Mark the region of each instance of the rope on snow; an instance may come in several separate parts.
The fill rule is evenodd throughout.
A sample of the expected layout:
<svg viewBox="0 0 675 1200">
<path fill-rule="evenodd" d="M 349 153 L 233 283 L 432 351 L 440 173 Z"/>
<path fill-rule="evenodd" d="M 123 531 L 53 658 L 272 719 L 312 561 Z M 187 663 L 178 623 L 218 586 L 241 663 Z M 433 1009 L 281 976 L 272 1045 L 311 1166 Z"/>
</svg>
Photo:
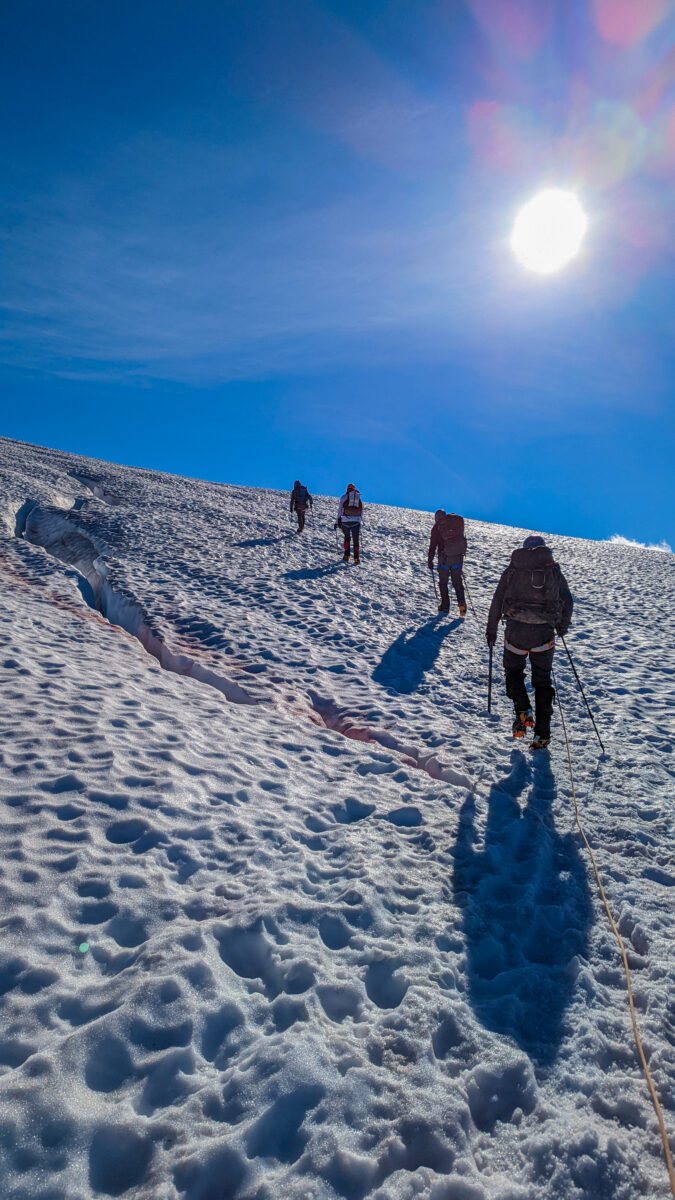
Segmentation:
<svg viewBox="0 0 675 1200">
<path fill-rule="evenodd" d="M 554 682 L 556 686 L 556 695 L 565 741 L 574 810 L 576 823 L 588 851 L 604 907 L 613 933 L 618 944 L 624 967 L 632 1025 L 636 1045 L 643 1070 L 651 1096 L 660 1130 L 672 1194 L 675 1198 L 675 1172 L 662 1110 L 646 1059 L 637 1023 L 633 993 L 632 980 L 625 946 L 609 905 L 596 862 L 594 854 L 581 822 L 575 788 L 570 747 L 562 706 L 554 674 Z"/>
</svg>

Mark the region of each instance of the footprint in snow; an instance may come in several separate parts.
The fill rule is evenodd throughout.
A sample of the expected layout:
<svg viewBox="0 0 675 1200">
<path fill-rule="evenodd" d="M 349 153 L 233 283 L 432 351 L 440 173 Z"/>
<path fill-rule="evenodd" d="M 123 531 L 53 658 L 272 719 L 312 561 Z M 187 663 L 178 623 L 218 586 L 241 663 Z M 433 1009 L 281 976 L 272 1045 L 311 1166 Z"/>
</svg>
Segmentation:
<svg viewBox="0 0 675 1200">
<path fill-rule="evenodd" d="M 348 1017 L 352 1017 L 354 1021 L 358 1020 L 361 1013 L 361 996 L 357 990 L 349 986 L 339 987 L 325 985 L 317 988 L 317 995 L 326 1014 L 333 1022 L 340 1023 Z"/>
<path fill-rule="evenodd" d="M 105 1124 L 94 1133 L 89 1152 L 89 1183 L 95 1193 L 117 1196 L 140 1185 L 146 1174 L 152 1158 L 154 1148 L 150 1138 L 139 1134 L 131 1126 L 118 1124 Z"/>
<path fill-rule="evenodd" d="M 531 1063 L 521 1057 L 514 1062 L 498 1067 L 477 1066 L 471 1073 L 466 1084 L 469 1106 L 474 1123 L 482 1132 L 492 1132 L 497 1122 L 509 1122 L 517 1108 L 529 1114 L 536 1105 L 536 1084 Z"/>
<path fill-rule="evenodd" d="M 404 806 L 387 814 L 386 820 L 399 827 L 407 828 L 420 826 L 423 823 L 421 814 L 418 808 L 414 806 Z"/>
<path fill-rule="evenodd" d="M 368 998 L 379 1007 L 384 1009 L 398 1007 L 406 994 L 409 985 L 404 976 L 396 974 L 397 970 L 404 964 L 399 960 L 388 960 L 384 959 L 370 963 L 367 969 L 364 982 Z"/>
<path fill-rule="evenodd" d="M 352 797 L 348 797 L 345 801 L 343 806 L 333 806 L 332 811 L 336 821 L 342 824 L 349 824 L 357 822 L 366 818 L 375 811 L 375 806 L 364 803 Z"/>
<path fill-rule="evenodd" d="M 350 929 L 341 918 L 332 914 L 325 914 L 320 919 L 318 928 L 321 939 L 330 950 L 340 950 L 349 944 L 351 937 Z"/>
<path fill-rule="evenodd" d="M 308 1134 L 301 1129 L 308 1113 L 318 1105 L 325 1093 L 325 1089 L 318 1085 L 304 1085 L 278 1098 L 246 1133 L 245 1142 L 248 1157 L 274 1158 L 283 1163 L 293 1163 L 300 1157 L 308 1141 Z"/>
<path fill-rule="evenodd" d="M 284 1032 L 297 1022 L 308 1021 L 309 1015 L 306 1007 L 303 1001 L 295 1001 L 283 996 L 277 999 L 272 1006 L 271 1013 L 274 1026 L 277 1032 Z"/>
</svg>

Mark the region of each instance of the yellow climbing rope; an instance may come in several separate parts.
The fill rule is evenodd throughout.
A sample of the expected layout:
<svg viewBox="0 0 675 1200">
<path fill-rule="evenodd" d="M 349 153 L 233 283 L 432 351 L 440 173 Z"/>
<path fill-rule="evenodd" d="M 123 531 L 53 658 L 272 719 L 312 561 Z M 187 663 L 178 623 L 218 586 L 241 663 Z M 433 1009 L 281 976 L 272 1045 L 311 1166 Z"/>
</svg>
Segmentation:
<svg viewBox="0 0 675 1200">
<path fill-rule="evenodd" d="M 675 1172 L 663 1115 L 646 1059 L 637 1024 L 633 994 L 631 974 L 624 944 L 610 908 L 604 889 L 592 849 L 581 823 L 575 789 L 570 747 L 562 707 L 556 685 L 556 692 L 565 741 L 576 822 L 589 854 L 603 904 L 620 951 L 624 967 L 633 1030 L 635 1041 L 658 1121 L 668 1171 L 671 1190 L 675 1198 Z"/>
</svg>

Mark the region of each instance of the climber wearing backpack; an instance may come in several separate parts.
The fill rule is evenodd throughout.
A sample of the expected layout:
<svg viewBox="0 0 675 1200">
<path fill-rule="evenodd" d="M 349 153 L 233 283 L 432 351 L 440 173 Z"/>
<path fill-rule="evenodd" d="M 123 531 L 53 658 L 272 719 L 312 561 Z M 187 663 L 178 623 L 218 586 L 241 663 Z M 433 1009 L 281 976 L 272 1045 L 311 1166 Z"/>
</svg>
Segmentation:
<svg viewBox="0 0 675 1200">
<path fill-rule="evenodd" d="M 489 612 L 486 635 L 489 647 L 495 645 L 499 618 L 506 620 L 503 662 L 507 696 L 513 701 L 515 712 L 513 738 L 521 738 L 534 724 L 534 736 L 530 748 L 534 750 L 546 747 L 550 741 L 550 726 L 555 692 L 550 683 L 556 633 L 563 636 L 567 633 L 573 610 L 573 600 L 567 581 L 541 536 L 526 537 L 522 547 L 512 553 L 510 564 L 502 575 L 494 595 Z M 524 676 L 529 653 L 535 700 L 535 715 L 533 719 Z"/>
<path fill-rule="evenodd" d="M 350 536 L 353 540 L 354 548 L 354 564 L 360 564 L 360 529 L 363 513 L 363 506 L 359 491 L 350 483 L 340 500 L 335 528 L 341 528 L 343 532 L 343 542 L 344 550 L 343 561 L 347 562 L 350 557 Z"/>
<path fill-rule="evenodd" d="M 463 518 L 454 513 L 446 514 L 444 510 L 440 509 L 435 512 L 435 523 L 432 529 L 428 553 L 428 569 L 433 572 L 435 554 L 438 550 L 438 572 L 441 601 L 438 612 L 449 613 L 449 580 L 452 584 L 457 598 L 460 617 L 466 616 L 466 603 L 462 575 L 463 559 L 467 549 Z"/>
<path fill-rule="evenodd" d="M 306 487 L 296 480 L 290 496 L 290 512 L 296 511 L 298 522 L 297 533 L 302 532 L 305 526 L 305 516 L 308 504 L 313 511 L 313 500 Z"/>
</svg>

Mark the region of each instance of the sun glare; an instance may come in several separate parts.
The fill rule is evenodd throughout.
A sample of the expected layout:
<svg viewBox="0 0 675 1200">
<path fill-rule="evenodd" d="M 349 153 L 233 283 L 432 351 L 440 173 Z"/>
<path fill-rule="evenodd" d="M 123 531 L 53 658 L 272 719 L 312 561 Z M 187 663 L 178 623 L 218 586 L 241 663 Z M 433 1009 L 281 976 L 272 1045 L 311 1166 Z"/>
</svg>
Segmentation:
<svg viewBox="0 0 675 1200">
<path fill-rule="evenodd" d="M 587 218 L 577 198 L 573 193 L 556 189 L 546 189 L 534 196 L 518 213 L 511 238 L 511 246 L 517 258 L 525 267 L 539 274 L 552 274 L 566 266 L 578 253 L 586 230 Z"/>
</svg>

